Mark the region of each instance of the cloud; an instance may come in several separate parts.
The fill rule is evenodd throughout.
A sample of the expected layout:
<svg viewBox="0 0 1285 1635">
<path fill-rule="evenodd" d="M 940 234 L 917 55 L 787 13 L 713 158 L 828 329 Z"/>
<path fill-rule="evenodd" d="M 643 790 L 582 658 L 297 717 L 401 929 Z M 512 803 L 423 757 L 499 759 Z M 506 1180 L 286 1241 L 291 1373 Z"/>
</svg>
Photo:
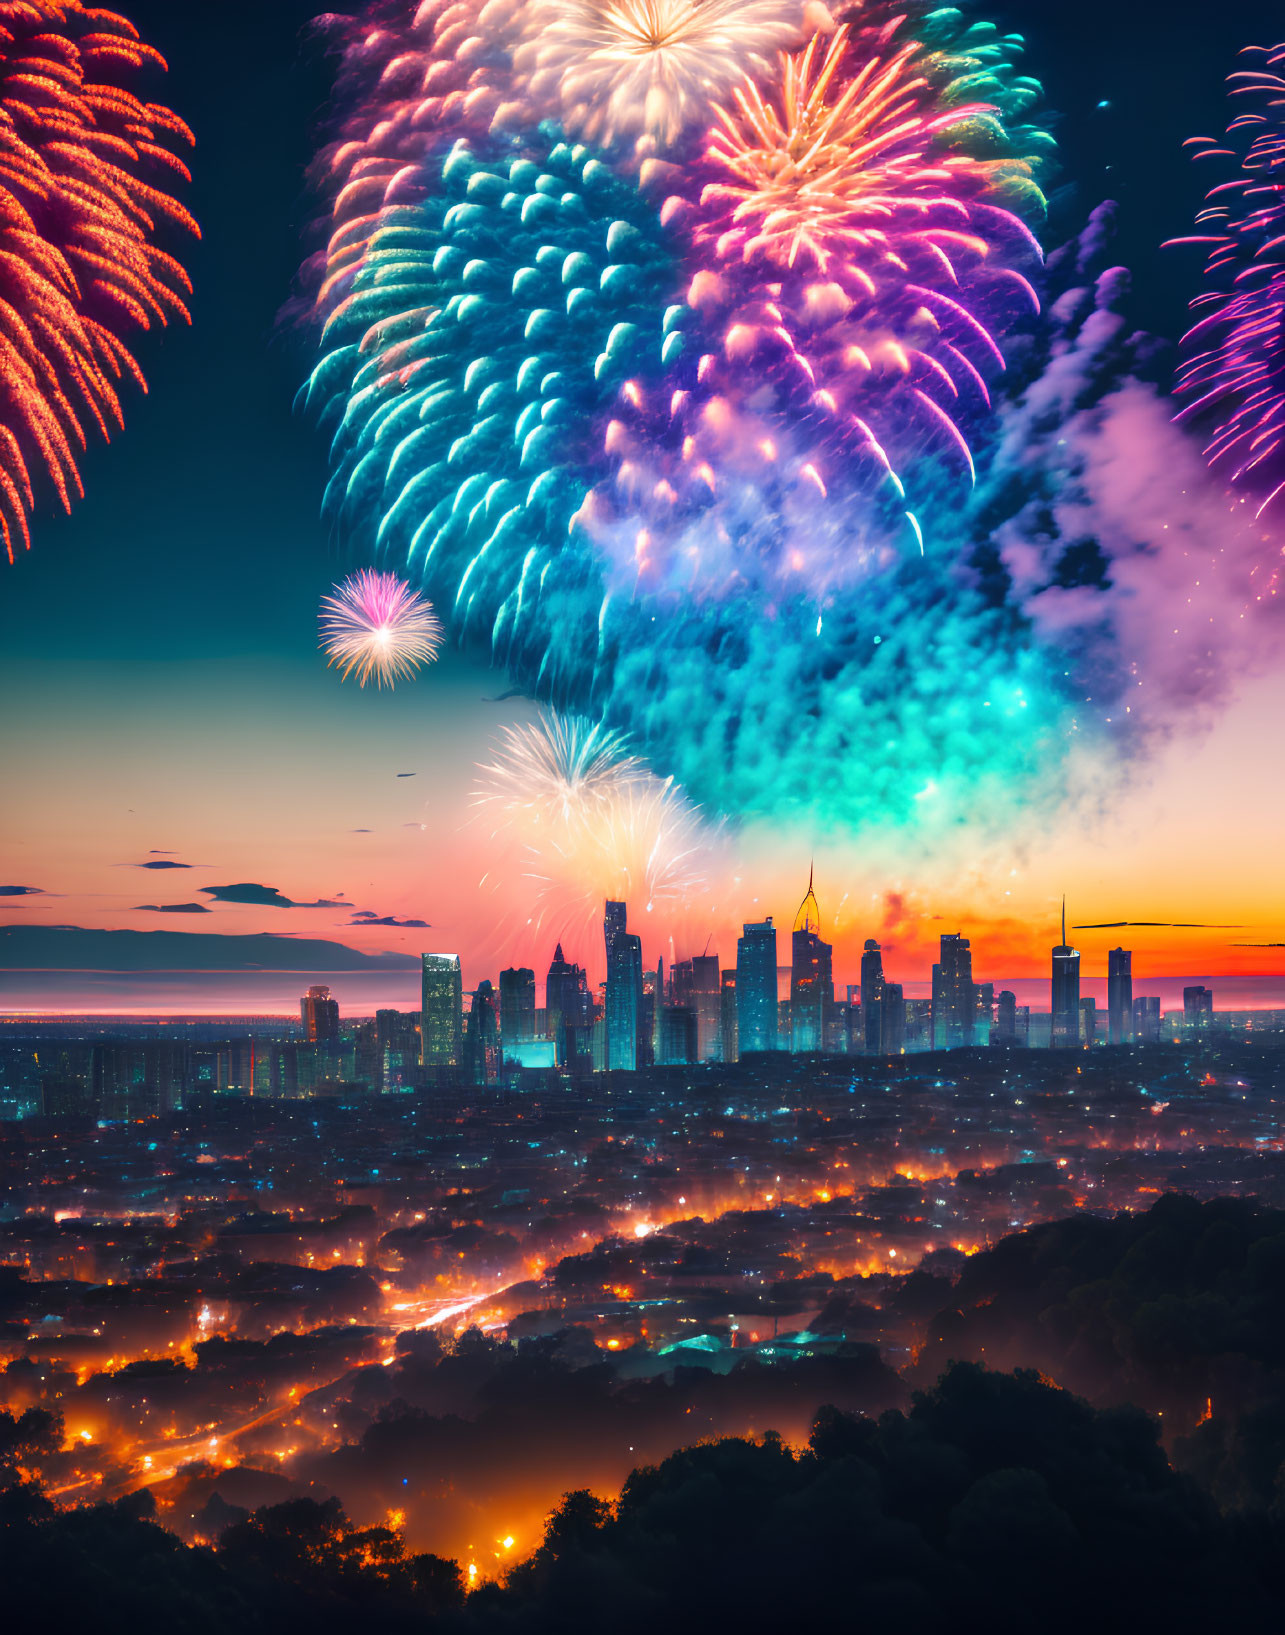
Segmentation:
<svg viewBox="0 0 1285 1635">
<path fill-rule="evenodd" d="M 18 885 L 2 885 L 0 889 L 0 897 L 15 897 L 46 894 L 42 888 Z"/>
<path fill-rule="evenodd" d="M 270 933 L 234 935 L 166 929 L 108 931 L 70 926 L 0 925 L 0 970 L 46 973 L 50 971 L 109 972 L 215 971 L 280 971 L 292 973 L 391 970 L 418 970 L 420 960 L 415 955 L 390 952 L 368 954 L 333 940 L 288 937 Z"/>
<path fill-rule="evenodd" d="M 416 776 L 417 774 L 413 772 L 400 772 L 394 776 L 398 778 L 410 778 Z"/>
<path fill-rule="evenodd" d="M 197 903 L 185 903 L 164 905 L 150 904 L 137 905 L 136 911 L 143 911 L 163 913 L 208 913 L 212 912 L 208 906 Z"/>
<path fill-rule="evenodd" d="M 366 828 L 356 828 L 347 832 L 358 834 L 366 834 L 374 832 L 372 829 Z"/>
<path fill-rule="evenodd" d="M 281 908 L 322 908 L 347 907 L 351 905 L 331 900 L 319 900 L 312 902 L 298 902 L 285 897 L 275 887 L 256 883 L 244 882 L 233 884 L 199 888 L 203 893 L 220 902 L 243 905 L 267 906 Z"/>
<path fill-rule="evenodd" d="M 193 865 L 165 859 L 154 861 L 147 861 L 133 866 L 144 869 L 155 871 L 181 869 L 191 869 Z"/>
<path fill-rule="evenodd" d="M 356 911 L 349 924 L 355 926 L 371 926 L 426 929 L 430 927 L 430 923 L 419 919 L 399 919 L 394 916 L 378 916 L 370 911 Z"/>
<path fill-rule="evenodd" d="M 1155 927 L 1189 929 L 1237 929 L 1242 927 L 1235 925 L 1211 924 L 1195 922 L 1123 921 L 1073 925 L 1072 929 L 1112 929 L 1130 927 Z"/>
<path fill-rule="evenodd" d="M 1278 948 L 1285 947 L 1285 943 L 1279 942 L 1267 942 L 1263 943 L 1236 943 L 1227 946 L 1246 948 Z"/>
</svg>

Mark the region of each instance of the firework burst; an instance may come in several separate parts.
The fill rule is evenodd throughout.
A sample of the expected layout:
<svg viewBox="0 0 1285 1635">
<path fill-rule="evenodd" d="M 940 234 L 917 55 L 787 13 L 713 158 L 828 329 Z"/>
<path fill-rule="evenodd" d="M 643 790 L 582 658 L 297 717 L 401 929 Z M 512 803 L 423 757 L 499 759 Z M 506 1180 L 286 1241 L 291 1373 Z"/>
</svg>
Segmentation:
<svg viewBox="0 0 1285 1635">
<path fill-rule="evenodd" d="M 335 594 L 323 598 L 320 624 L 323 648 L 331 666 L 339 666 L 343 680 L 354 674 L 362 687 L 372 678 L 378 687 L 393 687 L 398 680 L 412 678 L 421 666 L 437 657 L 443 634 L 441 625 L 429 604 L 396 575 L 363 569 L 335 587 Z"/>
<path fill-rule="evenodd" d="M 66 510 L 82 491 L 77 465 L 90 427 L 106 437 L 123 422 L 118 387 L 124 377 L 145 388 L 142 375 L 122 336 L 187 314 L 183 297 L 191 288 L 181 266 L 155 243 L 160 228 L 197 229 L 189 214 L 169 195 L 173 183 L 190 179 L 172 148 L 192 142 L 187 126 L 165 108 L 142 101 L 122 82 L 139 69 L 166 65 L 124 18 L 68 0 L 0 5 L 0 377 L 0 535 L 11 562 L 17 545 L 30 545 L 28 518 L 36 502 L 36 473 L 43 473 Z"/>
<path fill-rule="evenodd" d="M 629 899 L 647 908 L 681 905 L 704 889 L 719 835 L 671 780 L 656 778 L 632 752 L 625 736 L 586 718 L 547 713 L 534 724 L 504 729 L 493 760 L 481 766 L 474 804 L 490 824 L 493 839 L 517 847 L 520 870 L 531 883 L 538 919 L 568 927 L 589 924 L 606 898 Z"/>
<path fill-rule="evenodd" d="M 835 22 L 817 6 L 712 1 L 704 5 L 433 0 L 408 24 L 354 29 L 347 66 L 361 102 L 324 171 L 335 198 L 320 357 L 303 396 L 332 439 L 327 512 L 358 547 L 402 563 L 457 635 L 486 646 L 521 689 L 559 709 L 628 723 L 638 747 L 721 811 L 783 811 L 826 791 L 845 822 L 912 812 L 925 780 L 909 770 L 852 771 L 898 742 L 916 744 L 905 765 L 995 765 L 994 722 L 1032 695 L 1020 620 L 990 617 L 963 585 L 956 558 L 970 548 L 959 502 L 994 419 L 990 399 L 1013 330 L 1030 319 L 1040 252 L 1021 216 L 1039 214 L 1038 159 L 1048 140 L 1031 119 L 1036 89 L 1012 68 L 1021 43 L 945 9 L 875 0 Z M 611 838 L 628 834 L 634 896 L 648 875 L 644 831 L 672 832 L 672 794 L 647 807 L 633 777 L 618 800 L 583 803 L 580 777 L 555 781 L 567 852 L 611 875 Z M 795 667 L 816 709 L 747 716 L 757 675 L 778 662 Z M 816 745 L 816 782 L 782 780 L 755 750 L 756 732 Z M 949 678 L 913 661 L 929 632 L 994 650 Z M 585 812 L 616 814 L 603 839 L 586 839 Z M 896 652 L 914 684 L 883 685 Z M 544 810 L 524 797 L 502 832 Z M 844 672 L 844 709 L 828 709 Z M 855 752 L 855 718 L 871 733 Z"/>
<path fill-rule="evenodd" d="M 313 309 L 325 318 L 344 297 L 363 264 L 382 212 L 419 196 L 425 184 L 425 158 L 457 137 L 485 138 L 505 99 L 513 96 L 509 42 L 516 33 L 523 0 L 423 0 L 408 17 L 395 10 L 373 17 L 327 16 L 323 21 L 330 44 L 340 57 L 339 94 L 349 110 L 338 139 L 325 148 L 312 167 L 314 183 L 331 199 L 326 249 L 304 268 L 304 279 Z"/>
<path fill-rule="evenodd" d="M 698 279 L 688 297 L 723 329 L 722 359 L 711 364 L 710 377 L 725 391 L 726 367 L 741 370 L 749 359 L 770 363 L 804 417 L 818 417 L 844 459 L 851 449 L 864 450 L 900 497 L 908 488 L 897 468 L 937 445 L 973 475 L 974 459 L 960 422 L 990 407 L 986 380 L 1005 368 L 999 336 L 1019 310 L 1038 311 L 1038 298 L 1014 260 L 1038 264 L 1038 246 L 1018 218 L 989 200 L 989 164 L 940 147 L 946 133 L 994 112 L 986 104 L 958 103 L 943 107 L 920 68 L 920 51 L 913 44 L 884 55 L 857 50 L 847 28 L 840 28 L 825 46 L 818 36 L 799 54 L 783 56 L 777 85 L 770 97 L 751 84 L 737 90 L 709 143 L 707 160 L 722 175 L 704 186 L 694 220 L 697 239 L 709 247 L 719 275 Z M 824 458 L 811 462 L 823 491 L 829 484 Z"/>
<path fill-rule="evenodd" d="M 544 587 L 569 569 L 568 526 L 584 499 L 601 416 L 630 370 L 659 371 L 682 352 L 682 308 L 664 303 L 676 280 L 671 248 L 650 207 L 586 149 L 547 140 L 516 152 L 501 142 L 481 152 L 461 138 L 434 172 L 423 201 L 384 214 L 351 295 L 336 310 L 325 333 L 331 349 L 314 372 L 307 395 L 333 415 L 335 467 L 330 502 L 345 523 L 378 514 L 380 534 L 404 546 L 411 567 L 452 620 L 511 656 L 529 655 L 540 677 L 556 678 L 548 641 L 548 620 L 556 616 Z"/>
<path fill-rule="evenodd" d="M 639 138 L 647 150 L 665 151 L 687 130 L 708 123 L 713 106 L 747 74 L 765 71 L 778 49 L 800 34 L 803 7 L 783 0 L 534 0 L 526 7 L 523 42 L 514 55 L 531 111 L 558 118 L 567 132 L 602 146 Z"/>
<path fill-rule="evenodd" d="M 802 258 L 824 273 L 837 254 L 871 247 L 885 264 L 894 258 L 898 216 L 914 215 L 913 230 L 933 235 L 927 217 L 944 203 L 958 224 L 967 222 L 967 210 L 951 185 L 985 180 L 980 161 L 933 154 L 934 143 L 947 130 L 994 111 L 987 105 L 965 103 L 932 113 L 924 110 L 928 81 L 917 69 L 918 48 L 911 44 L 885 58 L 867 57 L 845 81 L 842 72 L 849 54 L 849 30 L 840 28 L 824 49 L 816 36 L 802 53 L 784 56 L 777 98 L 770 102 L 752 81 L 733 91 L 734 111 L 718 109 L 719 126 L 708 145 L 708 159 L 731 174 L 731 180 L 706 185 L 701 203 L 725 207 L 731 218 L 718 240 L 718 254 L 737 253 L 746 261 L 759 257 L 793 268 Z"/>
<path fill-rule="evenodd" d="M 1263 495 L 1257 514 L 1279 506 L 1285 494 L 1285 75 L 1285 44 L 1269 48 L 1250 48 L 1243 54 L 1260 60 L 1256 67 L 1231 75 L 1232 95 L 1251 104 L 1229 124 L 1226 144 L 1199 136 L 1187 143 L 1197 160 L 1234 158 L 1243 146 L 1238 176 L 1214 186 L 1196 224 L 1205 231 L 1173 242 L 1207 246 L 1206 275 L 1216 287 L 1194 298 L 1191 309 L 1202 315 L 1183 339 L 1185 358 L 1177 374 L 1176 391 L 1187 401 L 1179 417 L 1214 424 L 1205 456 L 1233 485 Z"/>
<path fill-rule="evenodd" d="M 578 716 L 541 715 L 538 724 L 504 728 L 496 760 L 480 768 L 486 780 L 476 796 L 477 803 L 497 816 L 498 823 L 505 824 L 517 819 L 537 825 L 574 827 L 584 822 L 588 814 L 618 798 L 624 785 L 646 776 L 642 761 L 630 754 L 624 736 L 603 725 Z"/>
</svg>

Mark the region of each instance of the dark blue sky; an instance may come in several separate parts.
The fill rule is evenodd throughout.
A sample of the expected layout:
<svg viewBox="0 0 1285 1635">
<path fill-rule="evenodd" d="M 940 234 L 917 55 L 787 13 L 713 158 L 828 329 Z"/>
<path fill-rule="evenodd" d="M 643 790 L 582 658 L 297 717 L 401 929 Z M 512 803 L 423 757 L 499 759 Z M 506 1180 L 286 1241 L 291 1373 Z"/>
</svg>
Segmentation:
<svg viewBox="0 0 1285 1635">
<path fill-rule="evenodd" d="M 33 553 L 3 577 L 7 659 L 19 676 L 28 657 L 232 659 L 263 651 L 312 665 L 316 599 L 342 564 L 319 519 L 325 451 L 291 405 L 306 359 L 297 339 L 279 334 L 275 315 L 288 294 L 308 214 L 303 171 L 324 127 L 329 78 L 326 58 L 307 32 L 312 0 L 136 0 L 127 13 L 171 61 L 162 94 L 198 132 L 192 205 L 206 238 L 189 260 L 196 283 L 193 328 L 145 341 L 139 349 L 152 390 L 149 400 L 127 402 L 127 428 L 111 448 L 92 447 L 83 464 L 87 498 L 70 520 L 45 511 L 35 519 Z M 1278 7 L 1244 1 L 1223 5 L 1094 0 L 1059 5 L 1025 0 L 989 14 L 1028 35 L 1028 68 L 1045 82 L 1064 155 L 1050 238 L 1075 231 L 1087 210 L 1108 194 L 1122 203 L 1119 257 L 1136 271 L 1135 316 L 1160 334 L 1176 334 L 1196 270 L 1193 254 L 1159 250 L 1163 237 L 1187 229 L 1199 187 L 1180 149 L 1184 136 L 1219 127 L 1226 117 L 1223 81 L 1241 44 L 1267 41 L 1283 21 Z"/>
</svg>

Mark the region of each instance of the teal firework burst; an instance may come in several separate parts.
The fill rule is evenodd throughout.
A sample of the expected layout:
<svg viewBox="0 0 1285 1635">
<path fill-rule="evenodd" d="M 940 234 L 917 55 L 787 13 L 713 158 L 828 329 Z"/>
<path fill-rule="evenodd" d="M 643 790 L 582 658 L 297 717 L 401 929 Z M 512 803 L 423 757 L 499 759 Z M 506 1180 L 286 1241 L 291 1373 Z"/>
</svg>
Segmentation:
<svg viewBox="0 0 1285 1635">
<path fill-rule="evenodd" d="M 655 210 L 584 147 L 565 143 L 495 145 L 483 153 L 461 139 L 410 201 L 385 213 L 352 291 L 325 328 L 327 349 L 306 390 L 310 403 L 324 403 L 334 423 L 329 508 L 345 527 L 359 529 L 376 518 L 375 545 L 398 556 L 446 611 L 460 634 L 487 637 L 498 660 L 520 667 L 534 653 L 537 685 L 548 680 L 546 584 L 553 565 L 592 594 L 593 569 L 570 541 L 571 524 L 591 485 L 590 462 L 600 455 L 606 416 L 625 383 L 677 363 L 687 311 L 674 292 L 679 279 Z"/>
</svg>

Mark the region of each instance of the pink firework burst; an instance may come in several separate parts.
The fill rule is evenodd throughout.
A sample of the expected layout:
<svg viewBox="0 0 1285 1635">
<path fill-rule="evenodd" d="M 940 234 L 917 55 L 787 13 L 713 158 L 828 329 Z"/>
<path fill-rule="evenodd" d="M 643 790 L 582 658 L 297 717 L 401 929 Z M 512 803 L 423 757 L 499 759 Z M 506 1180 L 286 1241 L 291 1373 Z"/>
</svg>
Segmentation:
<svg viewBox="0 0 1285 1635">
<path fill-rule="evenodd" d="M 442 627 L 430 604 L 396 575 L 368 569 L 355 573 L 334 588 L 335 593 L 322 599 L 320 620 L 321 646 L 332 666 L 339 666 L 343 680 L 354 674 L 362 687 L 372 678 L 379 687 L 413 677 L 422 665 L 436 658 L 443 638 Z"/>
<path fill-rule="evenodd" d="M 1263 496 L 1256 515 L 1285 506 L 1285 43 L 1268 48 L 1248 47 L 1242 54 L 1252 65 L 1231 76 L 1232 93 L 1240 105 L 1223 142 L 1201 136 L 1185 143 L 1197 160 L 1239 161 L 1238 173 L 1213 185 L 1196 222 L 1203 232 L 1169 242 L 1206 246 L 1206 273 L 1212 287 L 1191 301 L 1200 318 L 1183 338 L 1184 357 L 1175 379 L 1176 394 L 1186 402 L 1177 419 L 1207 424 L 1211 432 L 1205 451 L 1208 462 L 1235 486 Z"/>
</svg>

